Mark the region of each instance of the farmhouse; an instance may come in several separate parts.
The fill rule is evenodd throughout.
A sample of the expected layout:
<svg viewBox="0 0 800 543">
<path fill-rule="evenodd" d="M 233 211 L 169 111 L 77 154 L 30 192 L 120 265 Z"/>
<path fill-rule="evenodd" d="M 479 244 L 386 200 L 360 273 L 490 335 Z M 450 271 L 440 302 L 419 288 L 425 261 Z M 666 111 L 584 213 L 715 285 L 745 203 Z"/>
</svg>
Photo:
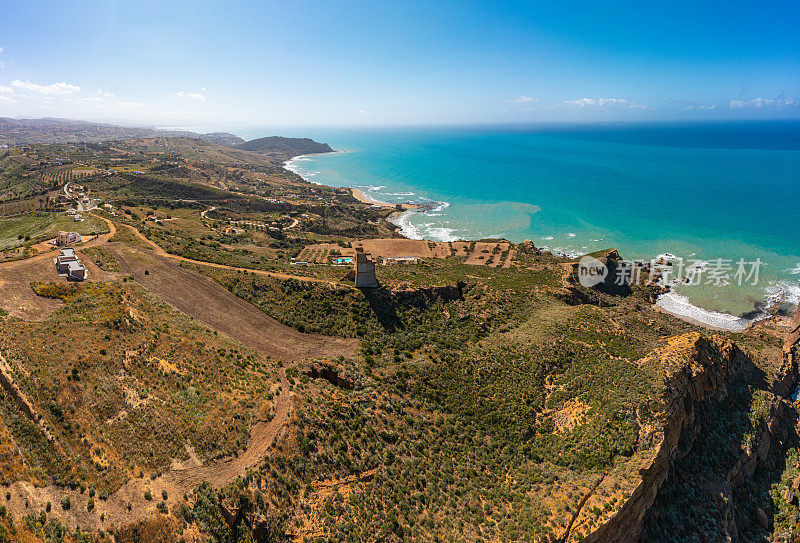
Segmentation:
<svg viewBox="0 0 800 543">
<path fill-rule="evenodd" d="M 70 248 L 64 248 L 54 260 L 55 265 L 58 273 L 60 274 L 64 274 L 68 273 L 69 265 L 70 262 L 77 262 L 77 258 L 74 249 Z"/>
<path fill-rule="evenodd" d="M 79 233 L 73 232 L 59 231 L 56 240 L 56 245 L 61 246 L 69 245 L 81 242 L 81 237 Z"/>
<path fill-rule="evenodd" d="M 86 269 L 77 258 L 73 248 L 64 248 L 60 250 L 58 257 L 54 258 L 54 262 L 58 275 L 64 275 L 69 279 L 81 281 L 86 279 Z"/>
<path fill-rule="evenodd" d="M 82 281 L 86 279 L 86 268 L 81 264 L 77 261 L 72 261 L 68 263 L 67 279 Z"/>
<path fill-rule="evenodd" d="M 383 259 L 383 265 L 399 265 L 418 264 L 418 258 L 413 256 L 406 256 L 404 257 L 387 257 Z"/>
</svg>

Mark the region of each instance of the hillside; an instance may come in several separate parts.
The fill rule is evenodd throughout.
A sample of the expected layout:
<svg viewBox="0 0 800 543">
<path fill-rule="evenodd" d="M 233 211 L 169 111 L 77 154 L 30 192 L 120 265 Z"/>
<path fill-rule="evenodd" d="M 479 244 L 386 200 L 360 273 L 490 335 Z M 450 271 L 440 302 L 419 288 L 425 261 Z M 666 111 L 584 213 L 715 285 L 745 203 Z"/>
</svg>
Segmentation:
<svg viewBox="0 0 800 543">
<path fill-rule="evenodd" d="M 223 145 L 207 139 L 196 137 L 138 137 L 109 142 L 111 147 L 130 153 L 141 153 L 148 154 L 159 153 L 176 155 L 188 160 L 208 163 L 266 165 L 278 165 L 280 162 L 267 155 L 259 154 Z"/>
<path fill-rule="evenodd" d="M 585 288 L 577 281 L 571 261 L 533 246 L 495 239 L 438 243 L 400 238 L 386 218 L 396 210 L 360 203 L 346 190 L 313 185 L 274 164 L 294 143 L 268 138 L 279 146 L 263 153 L 187 137 L 141 137 L 100 144 L 36 145 L 5 155 L 8 191 L 24 166 L 58 169 L 59 198 L 28 198 L 18 202 L 43 201 L 34 215 L 0 218 L 0 438 L 0 541 L 297 541 L 514 541 L 556 542 L 791 541 L 800 526 L 799 405 L 789 396 L 797 385 L 797 348 L 782 339 L 797 323 L 779 314 L 740 334 L 708 331 L 655 310 L 651 304 L 659 286 Z M 75 246 L 90 279 L 72 283 L 54 273 L 51 239 L 56 228 L 81 228 L 88 238 Z M 374 258 L 380 288 L 355 288 L 347 262 L 361 248 Z M 86 220 L 76 224 L 63 210 L 76 203 L 69 187 L 87 194 Z M 406 265 L 381 265 L 408 254 L 418 259 Z M 621 255 L 609 249 L 601 255 L 611 268 Z M 51 170 L 30 169 L 37 179 Z"/>
<path fill-rule="evenodd" d="M 183 137 L 200 138 L 217 144 L 231 146 L 245 141 L 234 134 L 216 133 L 200 134 L 189 131 L 159 129 L 139 127 L 126 127 L 103 123 L 95 123 L 77 120 L 49 118 L 35 119 L 22 119 L 0 118 L 0 145 L 5 145 L 40 143 L 54 144 L 84 142 L 94 143 L 111 140 L 147 137 Z"/>
<path fill-rule="evenodd" d="M 200 135 L 200 139 L 224 146 L 233 147 L 239 144 L 245 143 L 244 139 L 232 134 L 224 132 L 215 132 L 213 133 L 208 133 Z"/>
</svg>

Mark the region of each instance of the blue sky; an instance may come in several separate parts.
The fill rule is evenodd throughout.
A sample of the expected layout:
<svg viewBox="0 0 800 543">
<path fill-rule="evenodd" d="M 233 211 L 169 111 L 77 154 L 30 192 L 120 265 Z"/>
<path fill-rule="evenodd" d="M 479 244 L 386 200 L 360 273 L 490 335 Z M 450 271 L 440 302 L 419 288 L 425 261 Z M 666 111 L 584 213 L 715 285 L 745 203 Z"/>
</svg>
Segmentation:
<svg viewBox="0 0 800 543">
<path fill-rule="evenodd" d="M 324 126 L 681 119 L 800 118 L 800 2 L 768 2 L 435 2 L 147 2 L 13 2 L 5 0 L 0 29 L 0 116 L 54 116 L 169 126 Z"/>
</svg>

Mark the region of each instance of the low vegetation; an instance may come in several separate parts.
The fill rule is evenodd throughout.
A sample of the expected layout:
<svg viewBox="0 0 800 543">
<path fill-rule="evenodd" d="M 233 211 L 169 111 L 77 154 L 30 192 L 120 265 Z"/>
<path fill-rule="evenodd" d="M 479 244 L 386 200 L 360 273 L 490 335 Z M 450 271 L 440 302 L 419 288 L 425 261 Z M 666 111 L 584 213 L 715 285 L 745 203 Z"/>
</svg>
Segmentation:
<svg viewBox="0 0 800 543">
<path fill-rule="evenodd" d="M 44 483 L 99 488 L 111 493 L 140 468 L 152 473 L 168 468 L 173 458 L 186 458 L 185 444 L 189 443 L 200 458 L 208 461 L 235 453 L 245 447 L 250 426 L 270 394 L 269 389 L 276 376 L 273 364 L 265 358 L 197 324 L 157 300 L 129 281 L 105 283 L 37 283 L 32 286 L 38 295 L 59 298 L 66 304 L 44 323 L 8 323 L 0 332 L 0 347 L 13 365 L 30 372 L 22 389 L 35 404 L 38 415 L 56 439 L 59 446 L 50 446 L 34 422 L 28 419 L 6 393 L 0 394 L 0 409 L 6 430 L 24 452 L 24 475 Z"/>
<path fill-rule="evenodd" d="M 115 236 L 81 249 L 81 256 L 117 280 L 70 283 L 57 278 L 46 258 L 27 260 L 39 279 L 24 292 L 43 306 L 38 322 L 17 318 L 0 308 L 0 352 L 9 383 L 0 389 L 0 501 L 0 541 L 177 541 L 197 536 L 218 542 L 273 541 L 288 537 L 305 541 L 578 541 L 621 510 L 660 449 L 673 383 L 666 380 L 668 363 L 650 355 L 695 327 L 649 308 L 654 288 L 604 292 L 565 282 L 565 259 L 537 250 L 531 243 L 487 246 L 482 264 L 468 261 L 472 250 L 403 266 L 377 266 L 380 289 L 357 289 L 328 258 L 360 239 L 396 235 L 384 218 L 392 211 L 359 203 L 345 190 L 314 186 L 277 165 L 283 149 L 244 144 L 225 134 L 186 138 L 143 133 L 125 141 L 27 146 L 0 155 L 0 189 L 18 204 L 75 176 L 101 207 L 92 212 L 114 222 Z M 774 379 L 782 362 L 780 333 L 766 325 L 746 334 L 731 334 L 750 365 L 718 384 L 718 393 L 695 405 L 696 427 L 682 437 L 670 472 L 646 516 L 643 541 L 724 540 L 733 518 L 742 538 L 792 541 L 797 530 L 800 469 L 792 403 L 777 396 Z M 106 222 L 93 216 L 75 224 L 47 197 L 35 213 L 0 219 L 0 246 L 17 261 L 35 253 L 34 245 L 60 229 L 104 233 Z M 197 293 L 198 300 L 217 300 L 193 319 L 163 302 L 172 277 L 192 278 L 209 292 Z M 742 458 L 761 458 L 750 479 L 733 487 L 725 479 Z M 18 481 L 29 481 L 48 495 L 21 514 Z M 243 313 L 269 331 L 262 334 L 222 326 Z M 308 267 L 291 260 L 315 245 L 324 249 Z M 203 325 L 210 321 L 239 341 Z M 763 455 L 765 436 L 773 438 Z"/>
</svg>

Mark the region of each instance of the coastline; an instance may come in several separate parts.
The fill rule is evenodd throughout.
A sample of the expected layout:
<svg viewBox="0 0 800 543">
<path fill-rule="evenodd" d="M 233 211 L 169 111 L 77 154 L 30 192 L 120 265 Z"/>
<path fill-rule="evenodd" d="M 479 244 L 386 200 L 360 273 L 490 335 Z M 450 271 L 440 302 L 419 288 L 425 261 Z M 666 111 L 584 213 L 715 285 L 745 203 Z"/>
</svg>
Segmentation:
<svg viewBox="0 0 800 543">
<path fill-rule="evenodd" d="M 394 210 L 384 219 L 399 228 L 398 234 L 409 239 L 423 239 L 416 230 L 408 221 L 409 216 L 421 207 L 419 205 L 407 203 L 397 204 L 393 204 L 372 198 L 359 188 L 353 187 L 349 187 L 351 194 L 356 200 L 369 205 L 376 206 Z M 295 156 L 283 163 L 283 168 L 301 177 L 307 182 L 318 185 L 325 185 L 310 178 L 315 174 L 301 174 L 295 163 L 306 160 L 310 157 L 329 155 L 339 153 L 346 153 L 347 151 L 334 150 L 333 153 L 315 153 Z"/>
<path fill-rule="evenodd" d="M 392 204 L 372 198 L 359 189 L 354 187 L 350 187 L 351 193 L 358 201 L 367 204 L 393 210 L 389 215 L 385 217 L 386 221 L 398 227 L 400 236 L 410 239 L 424 239 L 409 221 L 410 216 L 415 213 L 420 209 L 420 205 L 407 203 L 399 204 Z"/>
<path fill-rule="evenodd" d="M 396 205 L 385 202 L 372 198 L 367 195 L 361 190 L 353 187 L 349 187 L 354 198 L 355 198 L 361 202 L 372 205 L 396 209 Z"/>
<path fill-rule="evenodd" d="M 294 156 L 290 159 L 283 162 L 283 168 L 292 173 L 298 175 L 308 182 L 313 184 L 324 185 L 307 178 L 316 174 L 309 174 L 303 175 L 298 172 L 293 162 L 306 160 L 309 157 L 322 156 L 347 152 L 345 151 L 333 150 L 333 151 L 321 153 L 312 153 Z"/>
<path fill-rule="evenodd" d="M 752 317 L 735 316 L 728 313 L 718 312 L 694 305 L 686 297 L 673 292 L 667 292 L 659 296 L 652 306 L 654 310 L 666 313 L 695 325 L 718 331 L 742 332 L 748 328 L 754 323 L 769 317 L 766 312 L 761 312 Z M 424 212 L 427 206 L 423 205 L 405 203 L 399 204 L 393 204 L 376 199 L 367 194 L 364 190 L 351 186 L 349 188 L 353 197 L 364 204 L 394 210 L 384 218 L 389 222 L 398 227 L 398 234 L 404 238 L 422 240 L 426 237 L 411 223 L 410 219 L 415 213 Z M 283 163 L 286 169 L 301 176 L 308 181 L 315 184 L 321 184 L 310 179 L 311 174 L 301 175 L 296 167 L 292 167 L 295 160 L 302 160 L 308 157 L 329 155 L 332 153 L 319 153 L 310 155 L 301 155 Z M 334 151 L 338 153 L 343 151 Z"/>
<path fill-rule="evenodd" d="M 770 316 L 763 312 L 752 318 L 738 317 L 725 313 L 713 311 L 691 304 L 687 298 L 671 291 L 659 295 L 656 301 L 652 306 L 655 310 L 669 314 L 687 322 L 713 330 L 733 332 L 743 332 L 753 324 Z"/>
</svg>

